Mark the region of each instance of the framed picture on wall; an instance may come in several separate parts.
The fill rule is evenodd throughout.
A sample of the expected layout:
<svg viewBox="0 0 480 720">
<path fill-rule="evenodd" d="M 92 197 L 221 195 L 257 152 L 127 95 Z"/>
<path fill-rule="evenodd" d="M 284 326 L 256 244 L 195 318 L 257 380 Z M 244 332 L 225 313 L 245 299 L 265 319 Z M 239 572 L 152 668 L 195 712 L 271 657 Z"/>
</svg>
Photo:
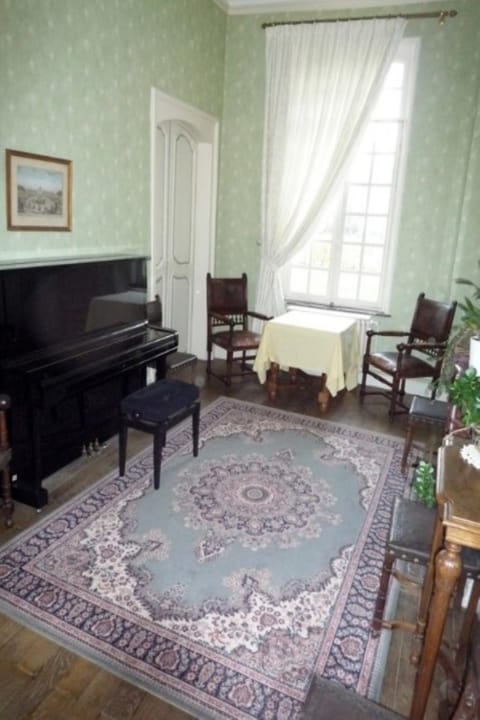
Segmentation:
<svg viewBox="0 0 480 720">
<path fill-rule="evenodd" d="M 7 229 L 12 230 L 20 230 L 71 231 L 72 223 L 72 162 L 69 160 L 7 149 L 6 156 Z"/>
</svg>

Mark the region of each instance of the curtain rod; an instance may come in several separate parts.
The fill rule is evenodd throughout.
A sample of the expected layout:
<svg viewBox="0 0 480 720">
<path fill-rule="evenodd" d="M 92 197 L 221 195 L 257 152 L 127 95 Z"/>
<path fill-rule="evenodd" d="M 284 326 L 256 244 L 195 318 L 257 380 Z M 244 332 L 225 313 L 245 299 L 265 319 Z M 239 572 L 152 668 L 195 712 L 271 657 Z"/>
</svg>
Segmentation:
<svg viewBox="0 0 480 720">
<path fill-rule="evenodd" d="M 323 19 L 302 20 L 266 23 L 262 24 L 263 29 L 271 27 L 286 25 L 308 24 L 329 23 L 343 21 L 372 20 L 377 19 L 394 19 L 399 18 L 408 19 L 414 19 L 437 18 L 440 24 L 444 24 L 447 18 L 453 18 L 458 14 L 456 10 L 444 10 L 440 11 L 401 14 L 395 15 L 378 15 L 358 17 L 342 17 Z"/>
</svg>

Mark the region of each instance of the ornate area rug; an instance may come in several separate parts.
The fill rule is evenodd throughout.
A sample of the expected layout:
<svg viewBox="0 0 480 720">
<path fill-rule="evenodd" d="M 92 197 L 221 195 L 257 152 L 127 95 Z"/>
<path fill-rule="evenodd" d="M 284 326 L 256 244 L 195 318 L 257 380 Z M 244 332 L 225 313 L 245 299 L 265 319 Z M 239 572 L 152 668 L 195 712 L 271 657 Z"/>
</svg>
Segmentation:
<svg viewBox="0 0 480 720">
<path fill-rule="evenodd" d="M 190 420 L 170 432 L 164 454 L 160 490 L 152 490 L 152 452 L 144 451 L 130 462 L 125 479 L 113 473 L 0 549 L 0 609 L 125 678 L 161 696 L 201 718 L 296 720 L 314 673 L 338 680 L 362 694 L 369 694 L 378 643 L 369 634 L 393 497 L 404 492 L 400 468 L 402 444 L 399 440 L 314 418 L 221 397 L 202 411 L 199 457 L 192 457 Z"/>
</svg>

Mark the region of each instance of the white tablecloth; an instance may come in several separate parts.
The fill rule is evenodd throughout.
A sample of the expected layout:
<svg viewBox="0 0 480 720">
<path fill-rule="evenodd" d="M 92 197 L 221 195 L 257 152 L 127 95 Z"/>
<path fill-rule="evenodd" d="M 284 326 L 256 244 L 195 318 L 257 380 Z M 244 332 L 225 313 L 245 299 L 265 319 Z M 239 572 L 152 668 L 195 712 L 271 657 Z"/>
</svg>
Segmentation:
<svg viewBox="0 0 480 720">
<path fill-rule="evenodd" d="M 345 387 L 349 390 L 353 389 L 357 384 L 360 359 L 359 344 L 359 330 L 357 320 L 333 314 L 294 310 L 275 318 L 266 323 L 254 364 L 254 369 L 257 373 L 261 383 L 265 382 L 270 363 L 275 362 L 285 369 L 292 367 L 314 375 L 327 374 L 326 386 L 332 397 Z"/>
</svg>

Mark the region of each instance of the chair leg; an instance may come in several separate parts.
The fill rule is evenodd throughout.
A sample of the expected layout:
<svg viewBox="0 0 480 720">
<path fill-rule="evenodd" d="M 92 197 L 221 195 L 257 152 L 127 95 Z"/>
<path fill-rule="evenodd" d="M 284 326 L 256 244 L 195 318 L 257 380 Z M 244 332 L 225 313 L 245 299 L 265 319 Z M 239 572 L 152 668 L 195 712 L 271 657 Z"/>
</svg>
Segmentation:
<svg viewBox="0 0 480 720">
<path fill-rule="evenodd" d="M 211 364 L 212 344 L 208 342 L 207 347 L 207 362 L 206 371 L 207 377 L 211 377 Z"/>
<path fill-rule="evenodd" d="M 160 486 L 160 477 L 162 457 L 162 452 L 166 439 L 166 433 L 164 427 L 162 426 L 156 428 L 154 434 L 153 446 L 154 480 L 154 489 L 158 490 Z"/>
<path fill-rule="evenodd" d="M 127 424 L 125 420 L 121 419 L 119 429 L 119 474 L 121 478 L 125 475 L 126 461 L 127 440 L 128 428 Z"/>
<path fill-rule="evenodd" d="M 391 398 L 389 412 L 389 416 L 391 422 L 395 415 L 397 402 L 399 391 L 399 379 L 397 375 L 394 374 L 391 389 Z"/>
<path fill-rule="evenodd" d="M 227 351 L 226 363 L 226 367 L 225 384 L 230 387 L 231 383 L 232 376 L 233 370 L 233 352 L 230 350 Z"/>
<path fill-rule="evenodd" d="M 368 369 L 368 363 L 364 360 L 363 364 L 363 368 L 362 377 L 360 388 L 359 395 L 360 402 L 363 402 L 365 394 L 366 386 L 366 380 Z"/>
<path fill-rule="evenodd" d="M 8 467 L 1 471 L 1 488 L 0 493 L 2 497 L 3 509 L 5 520 L 5 526 L 8 528 L 12 527 L 13 523 L 14 502 L 13 501 L 11 491 L 11 474 Z"/>
<path fill-rule="evenodd" d="M 394 555 L 387 552 L 385 556 L 382 571 L 379 588 L 377 596 L 372 626 L 372 632 L 375 636 L 381 631 L 383 623 L 383 618 L 387 596 L 393 565 L 395 559 Z"/>
<path fill-rule="evenodd" d="M 413 430 L 413 424 L 410 417 L 407 426 L 405 439 L 403 453 L 401 463 L 401 472 L 405 474 L 406 465 L 412 442 Z"/>
</svg>

